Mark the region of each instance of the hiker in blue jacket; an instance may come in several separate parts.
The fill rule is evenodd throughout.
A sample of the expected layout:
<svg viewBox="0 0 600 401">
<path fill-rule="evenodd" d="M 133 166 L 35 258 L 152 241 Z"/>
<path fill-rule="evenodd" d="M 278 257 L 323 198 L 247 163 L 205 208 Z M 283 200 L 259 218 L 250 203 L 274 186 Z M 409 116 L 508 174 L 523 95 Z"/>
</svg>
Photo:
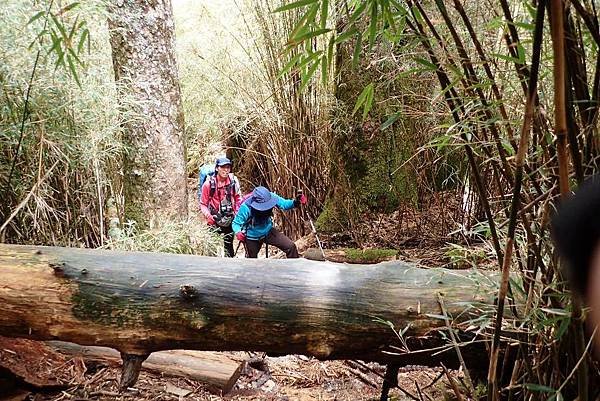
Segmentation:
<svg viewBox="0 0 600 401">
<path fill-rule="evenodd" d="M 241 242 L 245 242 L 246 247 L 247 257 L 252 258 L 256 258 L 261 247 L 264 242 L 268 244 L 273 245 L 285 252 L 287 258 L 298 258 L 299 256 L 295 243 L 289 238 L 274 227 L 272 217 L 274 207 L 284 210 L 289 210 L 302 204 L 306 204 L 306 196 L 302 194 L 297 196 L 296 199 L 288 199 L 284 198 L 262 186 L 255 188 L 250 196 L 241 205 L 232 223 L 232 227 L 237 239 Z"/>
</svg>

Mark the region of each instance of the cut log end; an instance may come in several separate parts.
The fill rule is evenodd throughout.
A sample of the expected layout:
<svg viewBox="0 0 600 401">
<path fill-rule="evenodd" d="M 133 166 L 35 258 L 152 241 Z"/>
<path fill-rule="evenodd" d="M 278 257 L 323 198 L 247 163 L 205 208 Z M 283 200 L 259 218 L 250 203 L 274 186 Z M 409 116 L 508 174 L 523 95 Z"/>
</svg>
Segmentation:
<svg viewBox="0 0 600 401">
<path fill-rule="evenodd" d="M 120 388 L 123 390 L 133 386 L 137 381 L 141 370 L 142 364 L 147 358 L 150 354 L 135 355 L 137 354 L 129 354 L 121 352 L 121 357 L 123 362 L 122 367 L 122 372 L 120 384 Z"/>
</svg>

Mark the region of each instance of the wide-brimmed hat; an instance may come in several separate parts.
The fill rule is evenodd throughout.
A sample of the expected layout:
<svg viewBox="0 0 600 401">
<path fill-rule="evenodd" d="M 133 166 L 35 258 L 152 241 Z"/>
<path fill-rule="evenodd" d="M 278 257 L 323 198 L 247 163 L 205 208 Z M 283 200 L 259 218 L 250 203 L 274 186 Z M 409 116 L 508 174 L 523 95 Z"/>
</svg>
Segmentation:
<svg viewBox="0 0 600 401">
<path fill-rule="evenodd" d="M 254 189 L 252 193 L 251 199 L 248 205 L 253 208 L 259 211 L 265 211 L 272 208 L 276 205 L 278 201 L 277 197 L 272 194 L 266 187 L 260 186 Z"/>
<path fill-rule="evenodd" d="M 216 167 L 227 165 L 232 165 L 232 163 L 230 159 L 226 157 L 216 158 Z"/>
</svg>

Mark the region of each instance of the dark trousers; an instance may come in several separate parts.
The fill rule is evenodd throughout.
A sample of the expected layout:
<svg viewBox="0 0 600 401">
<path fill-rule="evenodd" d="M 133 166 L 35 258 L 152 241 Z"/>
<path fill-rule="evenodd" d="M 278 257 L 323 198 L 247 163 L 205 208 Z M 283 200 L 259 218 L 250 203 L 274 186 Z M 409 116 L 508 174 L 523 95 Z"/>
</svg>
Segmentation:
<svg viewBox="0 0 600 401">
<path fill-rule="evenodd" d="M 214 226 L 216 233 L 223 234 L 224 238 L 224 247 L 225 257 L 234 257 L 233 238 L 234 237 L 233 230 L 231 225 L 223 227 Z"/>
<path fill-rule="evenodd" d="M 285 253 L 287 258 L 299 258 L 299 256 L 295 243 L 289 238 L 273 227 L 264 239 L 257 240 L 247 239 L 245 243 L 247 252 L 246 257 L 251 258 L 257 258 L 258 253 L 263 243 L 265 242 L 270 245 L 273 245 L 281 250 Z"/>
</svg>

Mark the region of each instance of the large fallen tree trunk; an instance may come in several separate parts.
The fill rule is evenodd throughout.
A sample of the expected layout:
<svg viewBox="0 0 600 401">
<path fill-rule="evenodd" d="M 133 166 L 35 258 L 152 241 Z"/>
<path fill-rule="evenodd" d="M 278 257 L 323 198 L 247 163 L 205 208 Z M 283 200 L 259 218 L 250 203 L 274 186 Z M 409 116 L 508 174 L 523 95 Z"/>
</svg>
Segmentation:
<svg viewBox="0 0 600 401">
<path fill-rule="evenodd" d="M 463 321 L 472 317 L 471 312 L 481 313 L 481 309 L 468 307 L 469 303 L 491 305 L 496 282 L 476 271 L 454 271 L 442 269 L 423 269 L 401 262 L 390 262 L 367 266 L 337 264 L 304 260 L 227 259 L 181 255 L 94 250 L 69 248 L 0 245 L 0 335 L 43 340 L 57 339 L 85 345 L 100 345 L 118 349 L 135 366 L 153 351 L 173 349 L 264 351 L 273 354 L 306 354 L 322 359 L 358 359 L 405 364 L 431 364 L 454 357 L 455 352 L 424 351 L 423 348 L 447 346 L 440 336 L 430 335 L 447 324 L 441 317 L 440 298 L 444 303 L 448 314 Z M 476 361 L 485 361 L 485 354 L 477 353 L 475 358 L 464 357 Z M 400 336 L 390 328 L 392 324 L 398 331 L 408 327 Z M 405 353 L 407 347 L 416 352 Z"/>
</svg>

